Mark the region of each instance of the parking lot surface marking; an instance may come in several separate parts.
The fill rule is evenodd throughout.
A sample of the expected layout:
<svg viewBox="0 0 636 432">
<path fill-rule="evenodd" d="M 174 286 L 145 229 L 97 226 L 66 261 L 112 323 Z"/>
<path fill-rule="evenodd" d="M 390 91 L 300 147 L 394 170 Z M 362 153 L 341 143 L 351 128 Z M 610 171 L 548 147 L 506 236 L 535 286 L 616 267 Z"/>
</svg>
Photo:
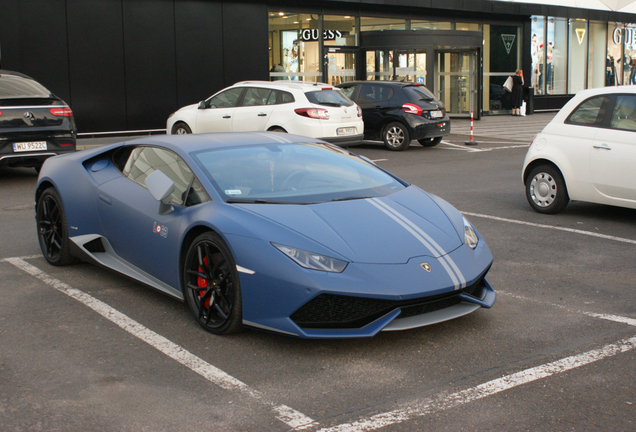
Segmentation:
<svg viewBox="0 0 636 432">
<path fill-rule="evenodd" d="M 476 213 L 468 212 L 462 212 L 462 214 L 472 216 L 488 219 L 505 222 L 541 228 L 550 229 L 579 234 L 615 241 L 632 244 L 636 244 L 636 240 L 629 239 L 592 232 L 570 228 L 554 226 L 523 221 Z"/>
<path fill-rule="evenodd" d="M 101 301 L 50 276 L 43 271 L 23 260 L 29 257 L 14 257 L 3 259 L 7 262 L 90 308 L 127 332 L 150 345 L 162 353 L 175 360 L 213 383 L 226 390 L 237 391 L 247 395 L 270 407 L 275 413 L 276 418 L 295 430 L 301 430 L 318 425 L 311 418 L 285 405 L 275 403 L 269 400 L 263 394 L 205 361 L 164 337 L 147 328 L 129 317 Z"/>
<path fill-rule="evenodd" d="M 534 299 L 519 295 L 499 290 L 497 290 L 497 294 L 505 295 L 519 300 L 528 301 L 548 306 L 562 309 L 573 313 L 586 315 L 591 317 L 628 325 L 636 327 L 636 319 L 620 316 L 609 314 L 603 314 L 579 310 L 570 308 L 563 305 L 551 303 L 540 300 Z"/>
<path fill-rule="evenodd" d="M 376 415 L 370 418 L 322 429 L 318 432 L 340 432 L 369 431 L 396 424 L 437 412 L 446 410 L 496 394 L 522 385 L 558 374 L 593 363 L 618 354 L 630 351 L 636 348 L 636 336 L 635 336 L 606 346 L 539 366 L 531 368 L 484 383 L 437 399 L 429 399 L 404 408 Z"/>
</svg>

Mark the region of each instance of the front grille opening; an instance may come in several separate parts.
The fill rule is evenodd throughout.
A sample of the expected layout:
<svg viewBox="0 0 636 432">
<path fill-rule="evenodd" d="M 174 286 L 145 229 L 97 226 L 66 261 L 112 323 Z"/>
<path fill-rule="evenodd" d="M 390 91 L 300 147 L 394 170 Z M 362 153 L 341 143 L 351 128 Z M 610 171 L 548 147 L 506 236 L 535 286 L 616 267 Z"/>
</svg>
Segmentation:
<svg viewBox="0 0 636 432">
<path fill-rule="evenodd" d="M 464 293 L 479 299 L 483 299 L 485 292 L 485 283 L 483 275 L 477 282 L 459 291 L 454 291 L 434 296 L 430 296 L 407 300 L 388 300 L 331 294 L 321 294 L 308 302 L 291 315 L 291 319 L 301 328 L 312 329 L 357 329 L 365 326 L 396 309 L 401 307 L 401 312 L 397 319 L 416 316 L 444 309 L 461 303 L 459 293 Z"/>
</svg>

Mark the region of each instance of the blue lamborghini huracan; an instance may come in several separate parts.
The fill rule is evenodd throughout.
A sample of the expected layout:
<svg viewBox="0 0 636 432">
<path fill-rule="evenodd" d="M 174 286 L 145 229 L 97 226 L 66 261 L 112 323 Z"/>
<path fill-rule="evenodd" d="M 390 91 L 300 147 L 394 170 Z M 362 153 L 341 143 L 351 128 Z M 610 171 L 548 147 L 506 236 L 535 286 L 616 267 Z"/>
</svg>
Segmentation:
<svg viewBox="0 0 636 432">
<path fill-rule="evenodd" d="M 370 337 L 383 330 L 403 330 L 445 321 L 494 304 L 496 295 L 485 278 L 494 260 L 484 240 L 466 218 L 448 203 L 386 172 L 367 159 L 320 140 L 279 133 L 260 132 L 161 136 L 147 137 L 47 159 L 41 170 L 35 195 L 38 239 L 46 260 L 52 265 L 67 265 L 83 259 L 104 266 L 186 302 L 201 326 L 214 334 L 230 334 L 247 327 L 307 338 Z"/>
</svg>

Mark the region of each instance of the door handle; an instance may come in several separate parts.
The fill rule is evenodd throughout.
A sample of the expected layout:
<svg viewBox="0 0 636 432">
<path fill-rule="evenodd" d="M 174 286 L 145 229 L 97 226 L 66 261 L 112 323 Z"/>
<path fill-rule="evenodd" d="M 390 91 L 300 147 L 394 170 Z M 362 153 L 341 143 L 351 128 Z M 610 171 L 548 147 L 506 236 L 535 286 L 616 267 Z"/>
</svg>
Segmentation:
<svg viewBox="0 0 636 432">
<path fill-rule="evenodd" d="M 223 116 L 224 120 L 225 119 L 231 118 L 231 116 L 227 115 Z"/>
<path fill-rule="evenodd" d="M 607 150 L 611 150 L 611 146 L 610 148 L 607 144 L 603 144 L 601 145 L 593 145 L 594 148 L 598 149 Z"/>
<path fill-rule="evenodd" d="M 267 114 L 265 113 L 262 113 L 258 114 L 258 116 L 267 116 Z"/>
</svg>

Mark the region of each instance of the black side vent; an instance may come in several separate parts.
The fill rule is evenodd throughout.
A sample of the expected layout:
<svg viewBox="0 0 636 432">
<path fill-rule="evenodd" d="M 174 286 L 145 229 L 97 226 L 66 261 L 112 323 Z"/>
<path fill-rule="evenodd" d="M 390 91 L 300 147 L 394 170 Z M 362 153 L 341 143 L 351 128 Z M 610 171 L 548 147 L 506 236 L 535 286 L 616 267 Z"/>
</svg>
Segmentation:
<svg viewBox="0 0 636 432">
<path fill-rule="evenodd" d="M 88 252 L 93 253 L 101 253 L 105 252 L 105 249 L 101 240 L 101 238 L 97 238 L 93 240 L 83 245 L 83 246 Z"/>
</svg>

